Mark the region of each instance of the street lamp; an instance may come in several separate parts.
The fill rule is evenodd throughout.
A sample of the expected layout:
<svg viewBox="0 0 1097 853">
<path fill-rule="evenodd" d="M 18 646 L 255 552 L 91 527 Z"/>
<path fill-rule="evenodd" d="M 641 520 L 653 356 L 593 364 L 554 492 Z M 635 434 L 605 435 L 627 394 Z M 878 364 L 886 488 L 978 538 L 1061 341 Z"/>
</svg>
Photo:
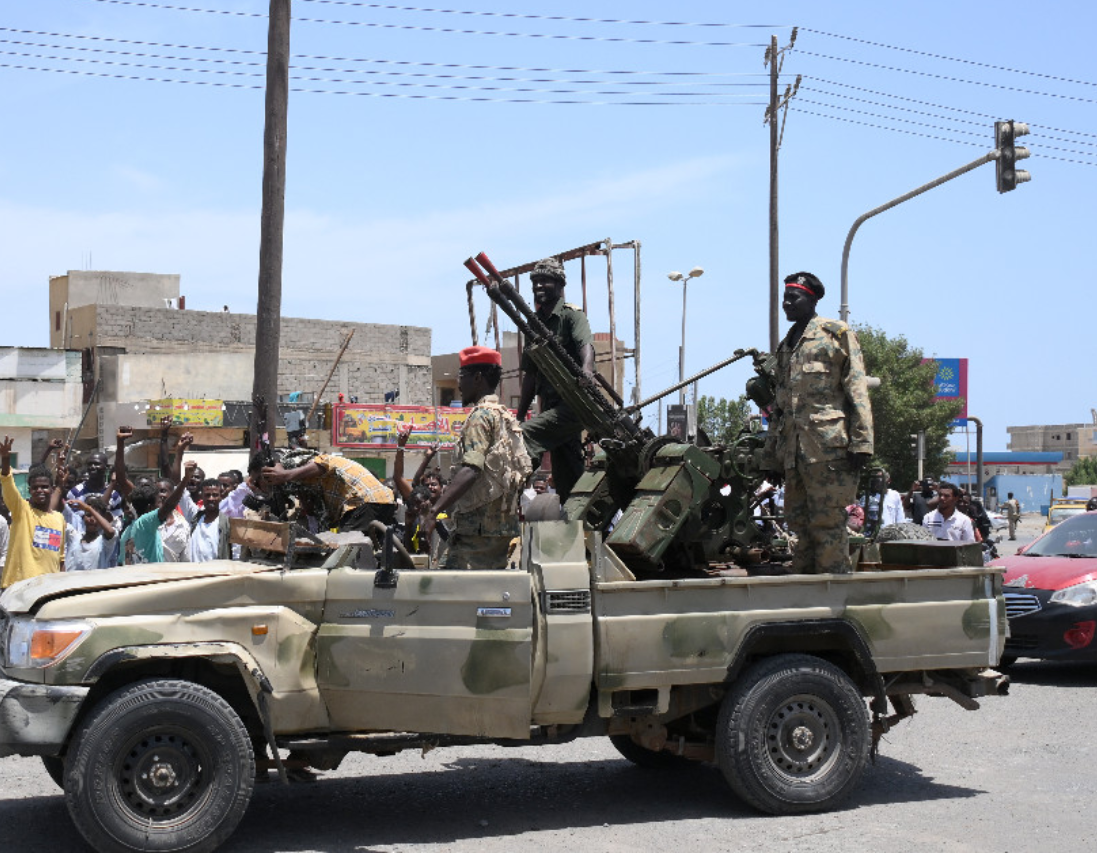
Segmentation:
<svg viewBox="0 0 1097 853">
<path fill-rule="evenodd" d="M 685 374 L 684 366 L 685 362 L 686 326 L 686 305 L 687 287 L 689 280 L 700 277 L 705 271 L 699 266 L 695 266 L 685 275 L 677 271 L 668 273 L 668 278 L 673 281 L 683 283 L 682 336 L 679 363 L 679 383 L 684 382 Z M 685 405 L 685 391 L 684 386 L 679 389 L 679 405 Z M 694 403 L 696 403 L 696 383 L 694 389 Z"/>
</svg>

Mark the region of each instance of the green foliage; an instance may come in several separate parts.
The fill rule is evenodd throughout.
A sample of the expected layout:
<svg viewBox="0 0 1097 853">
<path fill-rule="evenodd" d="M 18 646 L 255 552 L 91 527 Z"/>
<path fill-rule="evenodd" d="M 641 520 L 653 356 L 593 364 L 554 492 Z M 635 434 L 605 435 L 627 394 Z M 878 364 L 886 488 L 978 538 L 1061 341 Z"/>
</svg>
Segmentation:
<svg viewBox="0 0 1097 853">
<path fill-rule="evenodd" d="M 911 450 L 911 435 L 923 429 L 926 434 L 925 475 L 939 478 L 951 458 L 948 448 L 949 425 L 962 409 L 962 401 L 934 401 L 935 366 L 931 363 L 923 363 L 923 350 L 911 346 L 903 336 L 890 338 L 881 330 L 868 326 L 856 326 L 855 330 L 863 351 L 866 373 L 881 380 L 880 386 L 870 391 L 874 422 L 875 465 L 880 465 L 890 471 L 893 488 L 903 491 L 917 478 L 917 460 Z"/>
<path fill-rule="evenodd" d="M 704 430 L 713 444 L 731 444 L 746 424 L 751 413 L 751 404 L 745 394 L 735 400 L 729 401 L 725 398 L 716 398 L 704 395 L 699 398 L 697 406 L 697 422 L 699 427 Z"/>
<path fill-rule="evenodd" d="M 1097 457 L 1082 457 L 1076 461 L 1070 470 L 1064 477 L 1063 481 L 1065 486 L 1084 485 L 1092 485 L 1097 484 Z"/>
</svg>

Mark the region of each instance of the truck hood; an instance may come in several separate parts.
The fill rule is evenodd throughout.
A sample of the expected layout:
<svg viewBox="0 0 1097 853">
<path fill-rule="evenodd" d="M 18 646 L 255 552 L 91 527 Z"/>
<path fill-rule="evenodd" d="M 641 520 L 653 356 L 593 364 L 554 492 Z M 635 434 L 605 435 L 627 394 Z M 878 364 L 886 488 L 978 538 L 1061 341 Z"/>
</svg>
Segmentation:
<svg viewBox="0 0 1097 853">
<path fill-rule="evenodd" d="M 105 589 L 116 589 L 200 578 L 252 574 L 273 570 L 272 567 L 229 560 L 218 560 L 204 563 L 169 563 L 149 564 L 139 567 L 127 566 L 108 569 L 42 575 L 14 584 L 0 596 L 0 608 L 10 613 L 28 613 L 48 600 L 69 595 Z"/>
</svg>

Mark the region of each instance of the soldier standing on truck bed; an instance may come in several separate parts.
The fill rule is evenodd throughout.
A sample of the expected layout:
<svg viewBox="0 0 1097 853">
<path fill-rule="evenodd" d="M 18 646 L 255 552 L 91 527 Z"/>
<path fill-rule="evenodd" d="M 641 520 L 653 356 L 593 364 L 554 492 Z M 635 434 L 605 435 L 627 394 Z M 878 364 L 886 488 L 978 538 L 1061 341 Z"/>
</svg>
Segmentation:
<svg viewBox="0 0 1097 853">
<path fill-rule="evenodd" d="M 582 425 L 551 384 L 538 374 L 536 367 L 527 355 L 523 354 L 521 366 L 524 374 L 517 414 L 531 458 L 537 463 L 545 451 L 551 452 L 552 477 L 562 505 L 584 470 L 584 460 L 581 442 Z M 553 257 L 537 262 L 531 273 L 535 307 L 541 320 L 588 377 L 593 377 L 594 365 L 593 339 L 587 317 L 578 307 L 565 303 L 563 299 L 566 277 L 562 263 Z M 528 421 L 525 420 L 535 394 L 541 396 L 541 412 Z"/>
<path fill-rule="evenodd" d="M 803 272 L 786 277 L 782 308 L 792 327 L 777 348 L 777 391 L 766 447 L 766 467 L 785 480 L 785 520 L 799 536 L 791 568 L 798 573 L 848 573 L 850 569 L 845 507 L 854 501 L 860 470 L 873 453 L 873 423 L 861 351 L 856 337 L 845 323 L 816 316 L 816 305 L 826 292 L 822 283 L 814 274 Z"/>
<path fill-rule="evenodd" d="M 444 567 L 450 569 L 505 569 L 509 544 L 518 534 L 518 504 L 522 489 L 532 467 L 518 422 L 494 394 L 502 374 L 500 352 L 475 345 L 461 351 L 458 385 L 462 401 L 474 406 L 461 431 L 455 450 L 455 475 L 421 520 L 420 535 L 430 536 L 440 512 L 448 512 L 454 521 Z"/>
</svg>

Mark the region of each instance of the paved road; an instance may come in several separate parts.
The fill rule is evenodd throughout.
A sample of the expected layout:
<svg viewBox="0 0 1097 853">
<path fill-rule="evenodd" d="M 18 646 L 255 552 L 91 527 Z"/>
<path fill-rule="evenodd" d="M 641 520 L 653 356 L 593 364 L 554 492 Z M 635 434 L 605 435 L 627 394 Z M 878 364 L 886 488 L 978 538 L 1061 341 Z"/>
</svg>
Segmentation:
<svg viewBox="0 0 1097 853">
<path fill-rule="evenodd" d="M 1092 806 L 1097 802 L 1097 725 L 1093 721 L 1097 667 L 1022 662 L 1011 671 L 1015 684 L 1009 697 L 984 700 L 982 711 L 967 712 L 945 699 L 919 699 L 919 713 L 890 732 L 856 793 L 843 809 L 827 814 L 780 818 L 761 816 L 733 798 L 716 769 L 705 766 L 667 773 L 640 770 L 621 759 L 604 738 L 555 747 L 511 749 L 485 747 L 406 753 L 390 758 L 350 757 L 340 769 L 309 785 L 260 785 L 242 825 L 223 850 L 227 853 L 307 853 L 437 852 L 512 853 L 517 849 L 545 851 L 761 851 L 1003 851 L 1052 853 L 1093 849 L 1097 838 Z M 66 853 L 85 849 L 70 822 L 61 796 L 35 759 L 0 759 L 0 849 L 5 853 Z M 1040 524 L 1032 518 L 1019 540 L 1029 539 Z"/>
</svg>

